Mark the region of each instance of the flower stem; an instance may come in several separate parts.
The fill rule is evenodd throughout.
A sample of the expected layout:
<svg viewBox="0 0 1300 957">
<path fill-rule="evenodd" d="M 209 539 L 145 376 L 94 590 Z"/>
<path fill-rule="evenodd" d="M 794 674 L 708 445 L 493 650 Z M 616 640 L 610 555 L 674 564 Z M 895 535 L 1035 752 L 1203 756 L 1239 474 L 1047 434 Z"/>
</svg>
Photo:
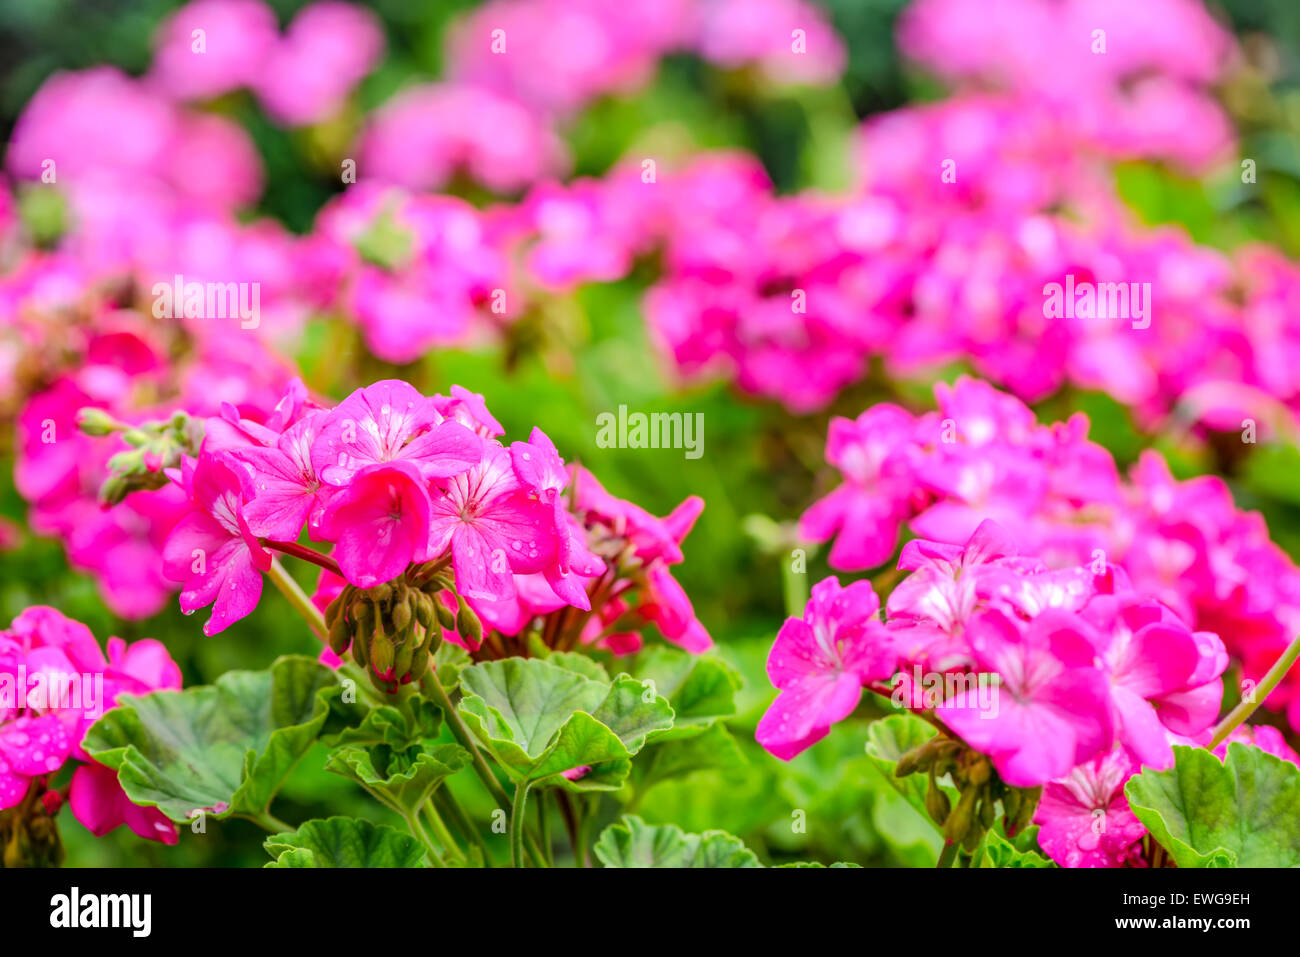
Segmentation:
<svg viewBox="0 0 1300 957">
<path fill-rule="evenodd" d="M 476 773 L 499 807 L 503 809 L 511 804 L 510 798 L 487 763 L 438 678 L 435 669 L 432 665 L 421 679 L 422 690 L 437 702 L 444 713 L 449 727 L 458 743 L 470 753 Z M 543 859 L 535 841 L 529 840 L 529 854 L 539 866 L 543 866 Z"/>
<path fill-rule="evenodd" d="M 475 827 L 453 794 L 444 786 L 434 792 L 432 800 L 442 815 L 450 819 L 452 825 L 466 842 L 478 847 L 483 856 L 483 866 L 491 867 L 490 858 L 487 846 L 479 829 Z"/>
<path fill-rule="evenodd" d="M 1300 656 L 1300 637 L 1296 637 L 1264 676 L 1249 698 L 1243 700 L 1226 716 L 1216 725 L 1211 741 L 1206 747 L 1210 750 L 1217 748 L 1233 730 L 1247 720 L 1279 683 Z"/>
<path fill-rule="evenodd" d="M 278 542 L 262 538 L 258 541 L 266 548 L 307 561 L 342 577 L 342 573 L 336 560 L 313 549 L 296 543 Z"/>
<path fill-rule="evenodd" d="M 439 855 L 431 839 L 420 822 L 419 813 L 407 813 L 405 817 L 409 830 L 422 843 L 426 850 L 426 858 L 433 868 L 445 868 L 446 866 Z"/>
<path fill-rule="evenodd" d="M 509 825 L 510 837 L 511 863 L 514 868 L 523 868 L 523 837 L 526 826 L 526 805 L 529 786 L 527 782 L 521 782 L 516 786 Z"/>
<path fill-rule="evenodd" d="M 936 868 L 951 868 L 957 854 L 957 844 L 945 840 L 945 844 L 937 862 Z"/>
<path fill-rule="evenodd" d="M 466 859 L 430 800 L 426 801 L 422 809 L 435 836 L 444 849 L 446 854 L 462 862 Z"/>
<path fill-rule="evenodd" d="M 292 577 L 277 560 L 273 559 L 267 573 L 268 576 L 293 607 L 304 619 L 310 628 L 322 641 L 326 641 L 328 632 L 323 615 Z M 366 675 L 353 662 L 345 660 L 338 670 L 352 680 L 361 691 L 374 703 L 383 704 L 384 700 L 372 686 Z"/>
<path fill-rule="evenodd" d="M 283 567 L 278 560 L 273 557 L 267 575 L 299 614 L 303 617 L 315 635 L 323 641 L 327 640 L 328 632 L 323 615 L 288 572 Z"/>
</svg>

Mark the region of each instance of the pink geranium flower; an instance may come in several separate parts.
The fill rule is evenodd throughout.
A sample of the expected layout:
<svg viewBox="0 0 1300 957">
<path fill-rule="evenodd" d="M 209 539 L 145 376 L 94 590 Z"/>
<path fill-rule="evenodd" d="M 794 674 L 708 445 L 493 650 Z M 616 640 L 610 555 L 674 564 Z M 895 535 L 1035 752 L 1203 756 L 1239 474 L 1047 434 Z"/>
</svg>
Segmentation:
<svg viewBox="0 0 1300 957">
<path fill-rule="evenodd" d="M 482 461 L 466 472 L 447 480 L 433 502 L 429 554 L 436 556 L 450 548 L 458 587 L 464 596 L 490 600 L 507 600 L 516 594 L 512 575 L 539 572 L 555 563 L 558 545 L 555 511 L 519 482 L 512 467 L 510 451 L 498 445 L 486 449 Z"/>
<path fill-rule="evenodd" d="M 934 710 L 936 716 L 972 747 L 988 755 L 1004 781 L 1017 787 L 1032 787 L 1062 776 L 1112 742 L 1113 727 L 1105 676 L 1093 666 L 1096 651 L 1079 632 L 1072 615 L 1050 611 L 1023 625 L 1000 610 L 990 607 L 968 625 L 967 636 L 977 670 L 1000 676 L 995 708 L 988 709 L 976 689 L 963 690 L 941 702 Z"/>
<path fill-rule="evenodd" d="M 1061 778 L 1045 785 L 1034 819 L 1040 826 L 1038 842 L 1049 857 L 1064 867 L 1117 867 L 1138 861 L 1141 855 L 1139 843 L 1146 831 L 1129 809 L 1123 785 L 1138 768 L 1123 748 L 1117 748 L 1076 767 Z"/>
<path fill-rule="evenodd" d="M 1081 616 L 1097 630 L 1088 634 L 1108 675 L 1111 701 L 1118 738 L 1142 764 L 1161 770 L 1173 766 L 1173 755 L 1168 733 L 1152 701 L 1188 688 L 1201 662 L 1201 650 L 1193 633 L 1155 601 L 1142 602 L 1102 595 L 1093 599 L 1083 611 Z M 1222 685 L 1212 689 L 1216 702 L 1206 724 L 1212 722 L 1217 713 Z M 1203 686 L 1217 679 L 1217 673 L 1200 682 Z M 1199 732 L 1204 726 L 1189 730 Z"/>
<path fill-rule="evenodd" d="M 880 602 L 869 582 L 857 582 L 843 589 L 833 576 L 815 585 L 802 619 L 789 618 L 781 628 L 768 660 L 767 673 L 780 692 L 759 723 L 756 736 L 760 744 L 777 757 L 788 760 L 828 734 L 830 725 L 848 716 L 858 706 L 862 685 L 892 676 L 897 662 L 890 636 L 877 617 Z"/>
<path fill-rule="evenodd" d="M 45 775 L 58 770 L 70 754 L 73 742 L 57 716 L 51 715 L 22 717 L 0 726 L 0 811 L 20 804 L 27 792 L 31 778 Z"/>
<path fill-rule="evenodd" d="M 96 836 L 103 836 L 124 823 L 139 837 L 174 846 L 179 841 L 178 827 L 155 807 L 136 805 L 125 794 L 114 771 L 96 761 L 78 766 L 70 782 L 69 805 L 74 817 Z"/>
<path fill-rule="evenodd" d="M 308 519 L 318 524 L 326 496 L 311 460 L 311 450 L 319 429 L 327 414 L 317 410 L 296 423 L 277 436 L 274 446 L 254 446 L 236 450 L 235 456 L 253 468 L 256 494 L 244 510 L 249 527 L 257 535 L 281 542 L 295 542 Z"/>
<path fill-rule="evenodd" d="M 398 380 L 384 380 L 354 392 L 334 409 L 319 427 L 319 434 L 312 447 L 312 466 L 323 481 L 333 485 L 345 485 L 353 474 L 366 466 L 403 460 L 414 464 L 425 478 L 446 478 L 461 473 L 479 461 L 482 453 L 482 441 L 461 424 L 443 419 L 431 400 L 421 395 L 408 383 Z"/>
<path fill-rule="evenodd" d="M 882 403 L 863 413 L 856 421 L 840 418 L 832 419 L 826 450 L 827 461 L 842 470 L 847 481 L 808 509 L 800 521 L 800 534 L 809 541 L 823 542 L 837 535 L 828 559 L 833 567 L 846 570 L 872 569 L 888 560 L 895 548 L 900 524 L 907 516 L 906 504 L 912 496 L 915 483 L 907 451 L 915 431 L 912 416 L 900 407 Z"/>
<path fill-rule="evenodd" d="M 368 588 L 397 577 L 413 562 L 422 562 L 430 557 L 429 544 L 431 505 L 424 481 L 415 465 L 407 460 L 368 466 L 355 474 L 350 484 L 332 497 L 320 522 L 321 535 L 336 542 L 334 554 L 345 577 L 357 587 Z"/>
<path fill-rule="evenodd" d="M 534 428 L 528 443 L 516 442 L 511 444 L 511 461 L 517 477 L 524 486 L 537 494 L 540 500 L 553 509 L 557 534 L 556 564 L 545 570 L 545 576 L 555 594 L 570 604 L 585 611 L 590 609 L 589 597 L 579 578 L 590 578 L 605 572 L 605 562 L 588 550 L 582 526 L 568 513 L 563 492 L 568 479 L 568 473 L 553 443 L 540 429 Z"/>
<path fill-rule="evenodd" d="M 180 598 L 181 610 L 186 613 L 213 604 L 213 613 L 204 627 L 204 634 L 216 634 L 254 610 L 262 592 L 262 573 L 270 568 L 271 556 L 259 543 L 244 518 L 244 502 L 255 495 L 251 471 L 227 452 L 203 453 L 197 463 L 183 462 L 181 480 L 194 508 L 170 533 L 163 550 L 164 571 L 169 579 L 184 583 Z"/>
</svg>

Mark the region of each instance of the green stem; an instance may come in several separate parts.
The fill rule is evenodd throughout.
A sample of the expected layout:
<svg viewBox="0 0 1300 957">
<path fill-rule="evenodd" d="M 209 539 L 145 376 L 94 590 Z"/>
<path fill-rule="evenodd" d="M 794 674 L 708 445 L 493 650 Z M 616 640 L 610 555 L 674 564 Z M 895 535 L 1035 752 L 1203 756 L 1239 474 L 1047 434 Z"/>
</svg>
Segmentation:
<svg viewBox="0 0 1300 957">
<path fill-rule="evenodd" d="M 509 838 L 511 854 L 511 863 L 514 868 L 523 868 L 523 856 L 524 834 L 526 827 L 526 805 L 529 786 L 527 782 L 520 782 L 516 788 L 511 813 L 509 828 Z"/>
<path fill-rule="evenodd" d="M 435 836 L 444 849 L 446 854 L 461 862 L 465 862 L 465 857 L 431 802 L 425 802 L 422 809 Z"/>
<path fill-rule="evenodd" d="M 483 857 L 483 866 L 491 866 L 488 848 L 479 828 L 475 827 L 453 794 L 444 786 L 437 790 L 432 799 L 442 815 L 450 819 L 452 825 L 465 841 L 478 847 Z"/>
<path fill-rule="evenodd" d="M 426 850 L 426 857 L 433 868 L 442 868 L 446 867 L 428 834 L 420 822 L 418 812 L 405 814 L 405 819 L 410 831 L 424 846 Z"/>
<path fill-rule="evenodd" d="M 504 788 L 493 773 L 438 678 L 432 663 L 421 680 L 422 689 L 436 702 L 444 713 L 449 727 L 458 744 L 470 753 L 475 771 L 500 809 L 511 805 L 511 801 Z M 534 839 L 529 838 L 529 854 L 538 866 L 544 866 L 542 855 Z"/>
<path fill-rule="evenodd" d="M 943 849 L 936 864 L 936 868 L 951 868 L 957 853 L 957 844 L 946 841 Z"/>
<path fill-rule="evenodd" d="M 1210 751 L 1217 748 L 1233 730 L 1247 720 L 1279 683 L 1300 656 L 1300 637 L 1297 637 L 1270 668 L 1248 699 L 1244 699 L 1226 716 L 1216 726 L 1211 740 L 1207 747 Z"/>
<path fill-rule="evenodd" d="M 547 795 L 545 791 L 537 802 L 542 850 L 549 866 L 554 866 L 553 852 L 548 811 L 550 803 L 547 799 Z"/>
<path fill-rule="evenodd" d="M 273 558 L 267 575 L 293 607 L 303 618 L 311 629 L 323 642 L 327 642 L 328 629 L 320 611 L 278 560 Z M 345 659 L 337 672 L 347 676 L 373 704 L 385 704 L 385 700 L 373 687 L 366 675 L 354 662 Z"/>
<path fill-rule="evenodd" d="M 272 559 L 267 575 L 299 614 L 303 617 L 315 635 L 323 641 L 328 640 L 328 630 L 323 615 L 297 583 L 276 558 Z"/>
<path fill-rule="evenodd" d="M 787 617 L 802 618 L 808 600 L 810 587 L 807 571 L 795 571 L 793 557 L 784 551 L 781 559 L 784 602 Z M 806 548 L 804 558 L 806 563 Z"/>
<path fill-rule="evenodd" d="M 244 814 L 238 815 L 256 824 L 270 833 L 294 832 L 295 828 L 291 825 L 281 820 L 271 813 L 269 809 L 257 814 Z"/>
</svg>

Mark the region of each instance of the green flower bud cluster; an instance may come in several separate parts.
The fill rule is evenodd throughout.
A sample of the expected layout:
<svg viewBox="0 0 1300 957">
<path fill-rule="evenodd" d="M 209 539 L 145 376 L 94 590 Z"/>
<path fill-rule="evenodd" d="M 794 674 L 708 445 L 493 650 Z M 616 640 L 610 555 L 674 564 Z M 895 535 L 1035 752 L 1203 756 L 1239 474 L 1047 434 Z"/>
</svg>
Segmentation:
<svg viewBox="0 0 1300 957">
<path fill-rule="evenodd" d="M 987 756 L 971 749 L 959 741 L 939 735 L 901 755 L 894 773 L 899 778 L 915 773 L 926 773 L 928 777 L 925 805 L 927 813 L 942 829 L 947 842 L 972 853 L 997 819 L 997 803 L 1001 802 L 1005 829 L 1008 836 L 1014 836 L 1031 822 L 1043 788 L 1016 788 L 1005 784 L 994 771 Z M 947 776 L 959 795 L 955 806 L 938 782 Z"/>
<path fill-rule="evenodd" d="M 419 680 L 428 668 L 430 659 L 440 645 L 445 629 L 455 628 L 460 635 L 482 637 L 482 623 L 457 595 L 458 611 L 454 615 L 439 599 L 438 593 L 449 585 L 445 578 L 435 577 L 425 584 L 415 584 L 405 576 L 369 589 L 361 589 L 349 584 L 325 611 L 329 646 L 340 656 L 350 651 L 352 658 L 366 670 L 376 688 L 388 694 L 395 693 L 400 685 Z"/>
<path fill-rule="evenodd" d="M 184 455 L 197 456 L 203 439 L 203 422 L 179 410 L 166 420 L 150 421 L 135 425 L 119 422 L 103 409 L 87 407 L 78 412 L 78 426 L 85 435 L 99 437 L 120 433 L 129 447 L 111 457 L 108 463 L 109 476 L 101 486 L 99 497 L 101 504 L 107 507 L 118 504 L 129 494 L 136 491 L 159 489 L 169 482 L 163 470 L 179 466 Z"/>
</svg>

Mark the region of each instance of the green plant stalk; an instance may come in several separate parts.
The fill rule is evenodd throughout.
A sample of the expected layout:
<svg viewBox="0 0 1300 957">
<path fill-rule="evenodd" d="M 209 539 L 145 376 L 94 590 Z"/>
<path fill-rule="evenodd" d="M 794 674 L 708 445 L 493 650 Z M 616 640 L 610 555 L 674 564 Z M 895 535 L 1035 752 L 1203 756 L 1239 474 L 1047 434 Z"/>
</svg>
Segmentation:
<svg viewBox="0 0 1300 957">
<path fill-rule="evenodd" d="M 554 862 L 548 808 L 547 792 L 543 792 L 537 803 L 542 850 L 549 866 L 554 866 Z"/>
<path fill-rule="evenodd" d="M 958 846 L 954 843 L 945 841 L 944 847 L 937 861 L 936 868 L 950 868 L 957 855 Z"/>
<path fill-rule="evenodd" d="M 442 816 L 450 819 L 452 826 L 467 843 L 471 843 L 479 848 L 483 856 L 484 866 L 491 867 L 491 861 L 487 845 L 483 838 L 479 828 L 475 827 L 453 794 L 445 787 L 441 787 L 434 793 L 432 800 Z"/>
<path fill-rule="evenodd" d="M 511 863 L 514 868 L 523 868 L 523 857 L 524 833 L 526 826 L 526 808 L 529 786 L 528 782 L 520 782 L 516 787 L 511 812 L 509 827 L 509 839 L 511 854 Z"/>
<path fill-rule="evenodd" d="M 431 801 L 426 801 L 422 808 L 435 837 L 443 847 L 446 854 L 450 857 L 463 863 L 467 860 L 435 809 Z"/>
<path fill-rule="evenodd" d="M 781 560 L 784 603 L 787 617 L 802 618 L 810 593 L 809 577 L 806 570 L 801 572 L 794 570 L 792 557 L 783 553 Z"/>
<path fill-rule="evenodd" d="M 405 820 L 411 833 L 422 843 L 426 850 L 426 858 L 434 868 L 442 868 L 446 867 L 428 834 L 420 823 L 418 811 L 417 813 L 408 813 L 404 815 Z"/>
<path fill-rule="evenodd" d="M 1250 700 L 1243 700 L 1226 716 L 1216 726 L 1211 740 L 1207 746 L 1207 750 L 1214 750 L 1225 740 L 1232 731 L 1246 721 L 1268 696 L 1300 657 L 1300 635 L 1288 647 L 1271 667 L 1254 690 Z"/>
<path fill-rule="evenodd" d="M 448 694 L 437 677 L 436 670 L 432 665 L 421 679 L 422 690 L 436 702 L 443 711 L 450 729 L 457 742 L 470 753 L 476 773 L 499 807 L 503 809 L 511 805 L 511 800 L 487 763 L 460 715 L 453 705 Z M 538 866 L 544 866 L 544 861 L 536 842 L 530 836 L 529 843 L 529 854 Z"/>
<path fill-rule="evenodd" d="M 239 814 L 235 816 L 244 818 L 256 824 L 272 834 L 288 832 L 292 832 L 296 829 L 291 825 L 281 820 L 268 810 L 257 814 Z"/>
</svg>

